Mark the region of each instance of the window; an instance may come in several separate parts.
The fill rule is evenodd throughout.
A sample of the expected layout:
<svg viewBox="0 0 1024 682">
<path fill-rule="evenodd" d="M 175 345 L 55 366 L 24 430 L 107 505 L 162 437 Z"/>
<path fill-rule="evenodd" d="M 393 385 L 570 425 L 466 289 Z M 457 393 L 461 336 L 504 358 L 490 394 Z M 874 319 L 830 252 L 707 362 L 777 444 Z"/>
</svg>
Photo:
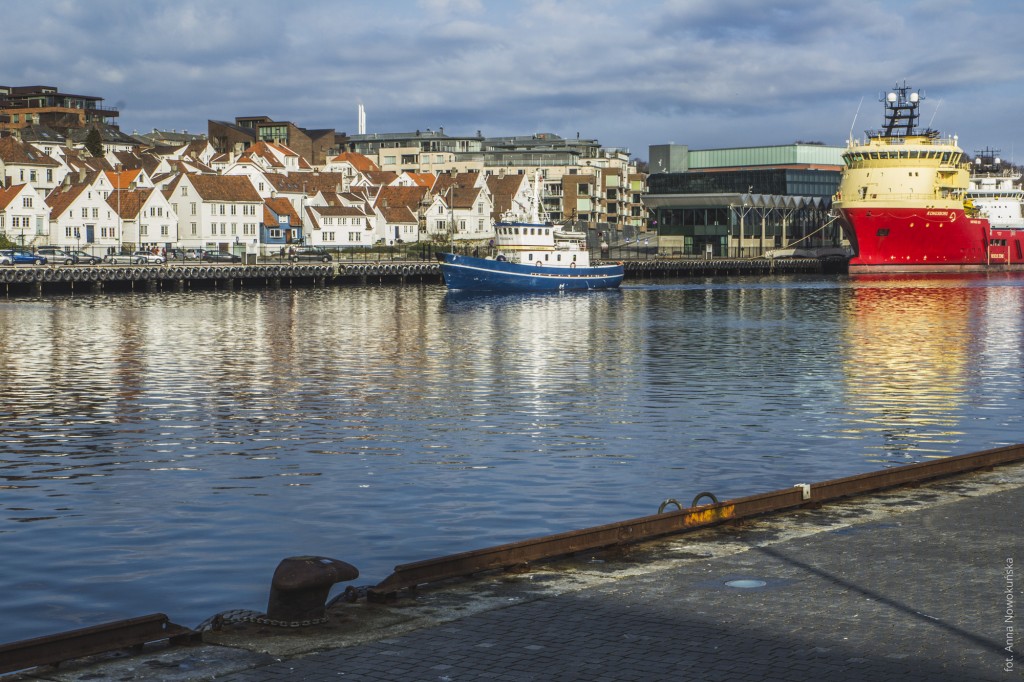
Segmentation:
<svg viewBox="0 0 1024 682">
<path fill-rule="evenodd" d="M 190 224 L 191 228 L 191 233 L 194 237 L 197 233 L 197 223 L 193 222 Z"/>
<path fill-rule="evenodd" d="M 197 211 L 196 202 L 195 204 L 194 202 L 190 204 L 191 210 L 191 215 L 196 215 Z"/>
<path fill-rule="evenodd" d="M 48 183 L 52 182 L 53 180 L 53 173 L 52 169 L 47 169 L 46 174 L 46 178 Z"/>
<path fill-rule="evenodd" d="M 161 228 L 161 236 L 166 238 L 169 234 L 169 227 L 166 225 L 162 225 Z"/>
<path fill-rule="evenodd" d="M 282 236 L 282 231 L 279 229 L 273 228 L 268 230 L 268 239 L 280 239 Z"/>
<path fill-rule="evenodd" d="M 232 215 L 236 215 L 236 205 L 234 204 L 232 204 L 230 208 L 230 214 Z"/>
<path fill-rule="evenodd" d="M 188 196 L 188 187 L 184 184 L 181 188 L 181 196 Z"/>
<path fill-rule="evenodd" d="M 99 216 L 99 212 L 97 207 L 93 207 L 92 210 L 92 217 L 96 220 Z"/>
<path fill-rule="evenodd" d="M 81 217 L 84 218 L 88 218 L 88 208 L 86 207 L 82 207 L 81 212 Z"/>
<path fill-rule="evenodd" d="M 140 236 L 148 236 L 148 225 L 144 224 L 140 224 Z"/>
<path fill-rule="evenodd" d="M 322 237 L 322 241 L 327 242 L 333 242 L 335 239 L 335 232 L 324 232 Z"/>
<path fill-rule="evenodd" d="M 26 208 L 32 208 L 33 202 L 31 197 L 23 197 L 23 207 Z"/>
<path fill-rule="evenodd" d="M 348 232 L 348 242 L 361 242 L 361 233 L 357 231 L 358 232 Z"/>
</svg>

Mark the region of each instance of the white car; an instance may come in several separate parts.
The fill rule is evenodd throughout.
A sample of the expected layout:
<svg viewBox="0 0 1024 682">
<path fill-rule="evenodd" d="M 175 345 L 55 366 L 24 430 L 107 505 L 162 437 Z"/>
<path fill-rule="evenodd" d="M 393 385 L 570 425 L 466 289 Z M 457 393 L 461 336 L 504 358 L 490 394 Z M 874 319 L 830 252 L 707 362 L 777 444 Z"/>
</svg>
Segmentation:
<svg viewBox="0 0 1024 682">
<path fill-rule="evenodd" d="M 0 265 L 12 265 L 12 259 L 8 256 L 4 254 L 0 254 Z"/>
<path fill-rule="evenodd" d="M 165 263 L 165 257 L 147 251 L 136 251 L 130 254 L 114 254 L 110 255 L 105 258 L 106 262 L 113 264 L 160 264 Z"/>
</svg>

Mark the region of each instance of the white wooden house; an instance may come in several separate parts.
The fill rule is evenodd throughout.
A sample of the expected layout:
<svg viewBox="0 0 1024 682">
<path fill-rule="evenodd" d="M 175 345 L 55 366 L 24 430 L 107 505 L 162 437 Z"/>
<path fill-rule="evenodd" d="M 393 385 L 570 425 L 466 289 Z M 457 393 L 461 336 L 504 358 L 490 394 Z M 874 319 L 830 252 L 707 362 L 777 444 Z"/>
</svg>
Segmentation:
<svg viewBox="0 0 1024 682">
<path fill-rule="evenodd" d="M 0 187 L 0 234 L 20 247 L 31 248 L 47 243 L 49 232 L 48 216 L 49 210 L 43 197 L 31 184 L 16 184 L 6 188 Z"/>
<path fill-rule="evenodd" d="M 178 245 L 186 249 L 233 250 L 236 246 L 249 245 L 255 250 L 259 243 L 259 229 L 263 215 L 263 200 L 247 177 L 191 174 L 183 174 L 171 182 L 165 189 L 165 195 L 178 221 Z"/>
</svg>

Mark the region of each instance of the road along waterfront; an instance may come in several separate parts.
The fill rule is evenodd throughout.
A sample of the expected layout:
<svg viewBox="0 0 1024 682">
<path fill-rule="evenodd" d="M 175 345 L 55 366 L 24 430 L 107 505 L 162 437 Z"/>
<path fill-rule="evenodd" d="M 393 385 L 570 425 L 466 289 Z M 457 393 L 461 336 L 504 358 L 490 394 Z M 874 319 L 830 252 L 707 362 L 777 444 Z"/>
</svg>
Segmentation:
<svg viewBox="0 0 1024 682">
<path fill-rule="evenodd" d="M 712 489 L 721 499 L 1015 442 L 1020 432 L 1023 280 L 1007 275 L 980 277 L 861 279 L 816 276 L 639 283 L 599 295 L 459 297 L 436 286 L 154 293 L 10 299 L 0 305 L 5 387 L 0 533 L 5 538 L 2 642 L 160 610 L 186 626 L 229 608 L 264 609 L 270 575 L 282 557 L 307 553 L 338 557 L 360 568 L 360 584 L 375 584 L 399 563 L 654 513 L 662 500 Z"/>
</svg>

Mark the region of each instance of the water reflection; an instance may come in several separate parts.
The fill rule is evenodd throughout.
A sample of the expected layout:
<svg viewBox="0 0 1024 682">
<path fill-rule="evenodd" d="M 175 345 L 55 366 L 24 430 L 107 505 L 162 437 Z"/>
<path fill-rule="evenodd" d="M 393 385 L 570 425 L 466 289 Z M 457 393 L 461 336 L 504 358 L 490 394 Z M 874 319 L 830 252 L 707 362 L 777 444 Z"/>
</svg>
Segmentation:
<svg viewBox="0 0 1024 682">
<path fill-rule="evenodd" d="M 978 287 L 962 286 L 963 280 L 955 280 L 955 286 L 945 280 L 923 279 L 898 280 L 858 278 L 845 312 L 842 359 L 851 415 L 850 433 L 878 433 L 883 439 L 872 447 L 892 453 L 944 453 L 965 434 L 960 426 L 968 366 L 974 354 L 972 343 L 976 329 L 973 319 L 983 303 L 986 289 Z"/>
<path fill-rule="evenodd" d="M 358 566 L 364 583 L 380 581 L 397 563 L 649 514 L 667 497 L 690 498 L 701 489 L 731 497 L 859 472 L 934 454 L 980 449 L 1015 438 L 1021 420 L 1022 286 L 1014 279 L 878 281 L 798 277 L 632 284 L 619 291 L 584 294 L 456 296 L 439 287 L 210 292 L 0 301 L 0 536 L 4 539 L 0 586 L 8 596 L 0 623 L 0 642 L 155 610 L 191 625 L 225 608 L 263 608 L 269 577 L 280 558 L 303 553 L 332 555 Z"/>
</svg>

